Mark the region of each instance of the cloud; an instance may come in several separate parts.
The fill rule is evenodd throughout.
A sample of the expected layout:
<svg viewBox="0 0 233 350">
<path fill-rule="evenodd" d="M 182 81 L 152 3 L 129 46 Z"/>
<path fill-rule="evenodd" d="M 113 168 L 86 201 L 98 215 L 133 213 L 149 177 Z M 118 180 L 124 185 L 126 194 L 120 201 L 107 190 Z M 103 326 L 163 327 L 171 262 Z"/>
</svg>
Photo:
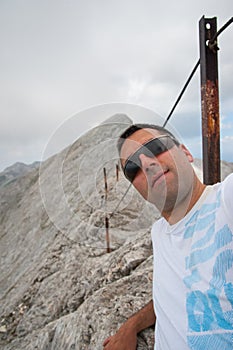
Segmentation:
<svg viewBox="0 0 233 350">
<path fill-rule="evenodd" d="M 129 0 L 125 1 L 101 0 L 97 2 L 73 1 L 59 0 L 55 2 L 43 0 L 36 2 L 25 0 L 24 2 L 3 0 L 0 4 L 0 39 L 1 45 L 0 68 L 1 79 L 0 96 L 1 109 L 0 148 L 9 150 L 8 157 L 1 158 L 0 169 L 18 160 L 20 150 L 21 157 L 27 162 L 33 156 L 30 150 L 34 150 L 34 159 L 39 159 L 40 147 L 65 120 L 76 113 L 95 105 L 117 102 L 138 104 L 153 110 L 164 118 L 167 116 L 199 56 L 198 22 L 203 15 L 207 17 L 217 16 L 219 28 L 227 21 L 232 9 L 232 0 L 226 0 L 222 3 L 208 0 L 191 3 L 183 0 L 169 3 L 169 9 L 164 1 L 150 1 Z M 228 130 L 223 126 L 223 132 L 232 133 L 232 100 L 233 50 L 231 43 L 233 28 L 230 28 L 219 37 L 219 78 L 221 106 L 221 113 L 229 118 L 227 122 Z M 175 112 L 171 120 L 183 137 L 195 138 L 200 132 L 200 99 L 199 72 L 197 72 Z M 80 122 L 81 130 L 91 124 L 83 118 Z M 99 118 L 92 118 L 92 124 L 98 122 Z"/>
</svg>

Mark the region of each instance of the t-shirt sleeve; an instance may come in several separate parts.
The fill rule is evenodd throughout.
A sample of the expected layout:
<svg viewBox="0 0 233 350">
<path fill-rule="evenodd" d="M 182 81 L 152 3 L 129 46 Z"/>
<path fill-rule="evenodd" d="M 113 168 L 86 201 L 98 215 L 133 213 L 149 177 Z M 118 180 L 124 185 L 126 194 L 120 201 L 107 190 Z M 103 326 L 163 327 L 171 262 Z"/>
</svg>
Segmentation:
<svg viewBox="0 0 233 350">
<path fill-rule="evenodd" d="M 232 223 L 233 225 L 233 174 L 232 172 L 223 182 L 223 197 L 224 205 L 225 209 L 229 216 Z"/>
</svg>

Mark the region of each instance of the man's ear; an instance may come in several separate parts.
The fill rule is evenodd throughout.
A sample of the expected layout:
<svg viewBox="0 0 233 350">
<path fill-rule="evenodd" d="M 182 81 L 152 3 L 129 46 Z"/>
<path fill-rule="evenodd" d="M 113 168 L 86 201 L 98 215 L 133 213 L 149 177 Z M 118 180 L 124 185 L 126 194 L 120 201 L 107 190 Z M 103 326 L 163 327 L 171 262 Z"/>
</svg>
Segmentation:
<svg viewBox="0 0 233 350">
<path fill-rule="evenodd" d="M 187 149 L 185 145 L 181 144 L 180 147 L 181 149 L 184 153 L 188 159 L 188 160 L 191 164 L 194 160 L 192 155 L 188 149 Z"/>
</svg>

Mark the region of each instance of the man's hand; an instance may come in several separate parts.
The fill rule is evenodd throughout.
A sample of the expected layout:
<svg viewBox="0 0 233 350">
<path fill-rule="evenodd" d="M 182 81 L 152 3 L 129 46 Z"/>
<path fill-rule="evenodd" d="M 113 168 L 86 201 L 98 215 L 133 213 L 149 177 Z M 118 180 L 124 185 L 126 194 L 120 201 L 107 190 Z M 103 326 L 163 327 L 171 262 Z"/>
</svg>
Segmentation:
<svg viewBox="0 0 233 350">
<path fill-rule="evenodd" d="M 137 334 L 141 331 L 148 327 L 153 325 L 156 321 L 156 317 L 154 312 L 152 299 L 148 304 L 127 320 L 119 329 L 116 334 L 106 339 L 103 344 L 103 350 L 136 350 L 137 344 Z"/>
<path fill-rule="evenodd" d="M 126 323 L 119 329 L 115 335 L 111 336 L 105 340 L 103 344 L 104 350 L 136 350 L 137 342 L 137 335 L 136 331 L 132 330 Z"/>
</svg>

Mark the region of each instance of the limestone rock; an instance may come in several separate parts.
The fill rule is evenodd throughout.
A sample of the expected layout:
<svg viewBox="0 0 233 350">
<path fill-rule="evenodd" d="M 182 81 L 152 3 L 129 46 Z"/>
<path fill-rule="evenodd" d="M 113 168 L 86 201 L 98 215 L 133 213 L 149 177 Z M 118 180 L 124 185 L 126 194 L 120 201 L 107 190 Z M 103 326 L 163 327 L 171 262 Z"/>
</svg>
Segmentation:
<svg viewBox="0 0 233 350">
<path fill-rule="evenodd" d="M 1 218 L 0 223 L 0 253 L 1 257 L 0 286 L 0 349 L 62 349 L 86 349 L 95 350 L 102 349 L 103 340 L 115 332 L 126 319 L 151 299 L 152 277 L 152 252 L 150 236 L 150 225 L 158 216 L 154 209 L 143 201 L 128 184 L 120 170 L 118 182 L 116 178 L 116 165 L 118 160 L 116 141 L 119 134 L 131 121 L 127 117 L 118 116 L 92 130 L 60 153 L 43 162 L 40 167 L 0 187 Z M 139 335 L 138 349 L 153 349 L 153 329 L 149 329 Z M 109 216 L 110 254 L 106 250 L 105 216 Z M 108 188 L 107 199 L 103 179 L 103 167 L 106 167 Z"/>
</svg>

